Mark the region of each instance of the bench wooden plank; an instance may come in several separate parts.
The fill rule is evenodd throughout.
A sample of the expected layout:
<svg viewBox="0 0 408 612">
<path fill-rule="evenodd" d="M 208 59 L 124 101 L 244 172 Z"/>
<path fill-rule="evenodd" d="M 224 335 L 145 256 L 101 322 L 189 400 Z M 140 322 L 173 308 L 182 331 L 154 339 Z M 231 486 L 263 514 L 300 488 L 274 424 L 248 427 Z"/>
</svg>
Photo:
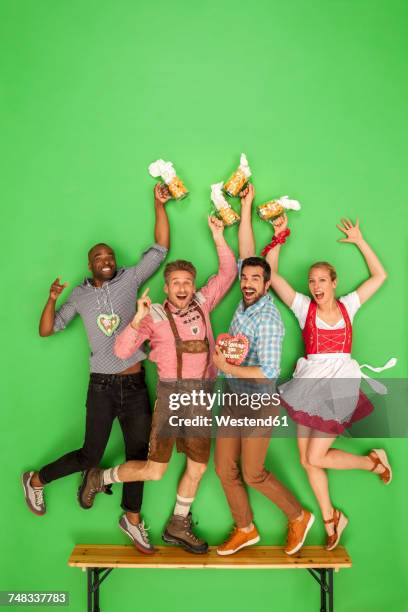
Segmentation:
<svg viewBox="0 0 408 612">
<path fill-rule="evenodd" d="M 211 547 L 206 555 L 197 555 L 191 554 L 178 547 L 168 546 L 157 547 L 154 555 L 146 555 L 138 553 L 133 546 L 82 544 L 75 547 L 68 561 L 69 566 L 107 568 L 118 568 L 195 569 L 199 568 L 216 569 L 277 569 L 348 568 L 352 566 L 351 560 L 345 548 L 341 546 L 330 552 L 319 546 L 304 546 L 299 553 L 288 557 L 281 546 L 256 546 L 244 549 L 233 555 L 225 557 L 217 555 L 215 547 Z"/>
</svg>

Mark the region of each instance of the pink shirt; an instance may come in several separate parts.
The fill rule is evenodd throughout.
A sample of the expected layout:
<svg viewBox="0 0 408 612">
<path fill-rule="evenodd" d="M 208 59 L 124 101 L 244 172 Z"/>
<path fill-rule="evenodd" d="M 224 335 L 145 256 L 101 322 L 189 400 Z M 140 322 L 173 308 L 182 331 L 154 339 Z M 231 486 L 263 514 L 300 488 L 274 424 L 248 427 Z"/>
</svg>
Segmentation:
<svg viewBox="0 0 408 612">
<path fill-rule="evenodd" d="M 159 304 L 152 304 L 149 315 L 144 318 L 137 330 L 128 325 L 116 339 L 114 351 L 117 356 L 122 359 L 128 359 L 147 339 L 150 343 L 151 350 L 149 356 L 149 360 L 157 364 L 159 378 L 162 380 L 177 379 L 177 361 L 174 337 L 163 307 L 167 304 L 172 312 L 181 340 L 204 340 L 206 329 L 201 317 L 195 308 L 193 302 L 190 307 L 180 312 L 166 300 L 163 305 Z M 205 317 L 208 337 L 210 346 L 210 358 L 213 353 L 215 344 L 209 315 L 226 293 L 232 284 L 237 274 L 237 266 L 232 250 L 227 246 L 217 247 L 219 263 L 219 269 L 217 274 L 209 279 L 206 285 L 194 295 Z M 195 379 L 202 377 L 207 358 L 206 353 L 190 354 L 184 353 L 182 359 L 182 378 Z M 217 371 L 210 359 L 210 364 L 206 373 L 206 378 L 216 378 Z"/>
</svg>

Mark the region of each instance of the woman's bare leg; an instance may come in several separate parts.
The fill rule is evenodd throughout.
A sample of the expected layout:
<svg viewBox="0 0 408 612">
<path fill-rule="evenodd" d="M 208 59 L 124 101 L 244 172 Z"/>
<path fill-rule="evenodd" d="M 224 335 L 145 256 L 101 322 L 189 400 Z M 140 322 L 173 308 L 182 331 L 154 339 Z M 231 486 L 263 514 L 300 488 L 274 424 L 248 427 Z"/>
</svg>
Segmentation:
<svg viewBox="0 0 408 612">
<path fill-rule="evenodd" d="M 313 434 L 313 430 L 302 425 L 298 425 L 298 444 L 301 463 L 307 474 L 309 482 L 317 500 L 322 514 L 323 520 L 330 520 L 333 516 L 333 505 L 330 498 L 329 485 L 326 471 L 320 467 L 312 466 L 308 460 L 309 449 Z M 331 536 L 334 532 L 333 523 L 325 524 L 326 532 Z M 333 443 L 334 439 L 330 441 Z"/>
<path fill-rule="evenodd" d="M 373 468 L 373 462 L 369 456 L 357 455 L 340 450 L 329 448 L 335 439 L 323 437 L 318 431 L 317 435 L 312 437 L 309 447 L 308 456 L 308 460 L 313 466 L 328 469 L 337 469 L 346 470 L 357 469 L 369 471 Z M 378 465 L 375 471 L 377 473 L 384 471 L 384 466 Z"/>
</svg>

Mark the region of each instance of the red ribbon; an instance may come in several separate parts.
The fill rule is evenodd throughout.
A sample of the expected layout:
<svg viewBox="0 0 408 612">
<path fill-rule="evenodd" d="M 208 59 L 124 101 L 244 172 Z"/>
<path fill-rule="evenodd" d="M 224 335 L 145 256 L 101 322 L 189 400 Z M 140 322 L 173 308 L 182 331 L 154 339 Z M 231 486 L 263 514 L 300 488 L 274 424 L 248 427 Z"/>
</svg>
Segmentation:
<svg viewBox="0 0 408 612">
<path fill-rule="evenodd" d="M 286 238 L 291 234 L 289 227 L 279 233 L 277 235 L 273 236 L 272 240 L 269 244 L 265 246 L 261 253 L 262 256 L 265 257 L 269 251 L 279 244 L 283 244 L 286 242 Z"/>
</svg>

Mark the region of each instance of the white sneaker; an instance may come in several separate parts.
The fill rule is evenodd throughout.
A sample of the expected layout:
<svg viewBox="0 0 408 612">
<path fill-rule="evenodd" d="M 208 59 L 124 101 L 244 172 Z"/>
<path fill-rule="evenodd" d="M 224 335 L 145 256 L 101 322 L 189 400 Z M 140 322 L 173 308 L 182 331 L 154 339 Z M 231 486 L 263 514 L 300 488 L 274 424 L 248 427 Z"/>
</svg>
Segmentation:
<svg viewBox="0 0 408 612">
<path fill-rule="evenodd" d="M 46 514 L 46 509 L 43 492 L 43 487 L 33 487 L 31 484 L 31 479 L 35 471 L 31 471 L 29 472 L 25 472 L 22 476 L 22 483 L 24 491 L 26 503 L 31 512 L 39 516 Z"/>
<path fill-rule="evenodd" d="M 123 532 L 127 534 L 131 539 L 136 547 L 139 551 L 146 554 L 150 554 L 154 553 L 154 549 L 149 540 L 148 533 L 147 534 L 148 529 L 145 525 L 143 521 L 136 525 L 133 525 L 127 518 L 125 513 L 121 518 L 119 522 L 119 526 Z"/>
</svg>

